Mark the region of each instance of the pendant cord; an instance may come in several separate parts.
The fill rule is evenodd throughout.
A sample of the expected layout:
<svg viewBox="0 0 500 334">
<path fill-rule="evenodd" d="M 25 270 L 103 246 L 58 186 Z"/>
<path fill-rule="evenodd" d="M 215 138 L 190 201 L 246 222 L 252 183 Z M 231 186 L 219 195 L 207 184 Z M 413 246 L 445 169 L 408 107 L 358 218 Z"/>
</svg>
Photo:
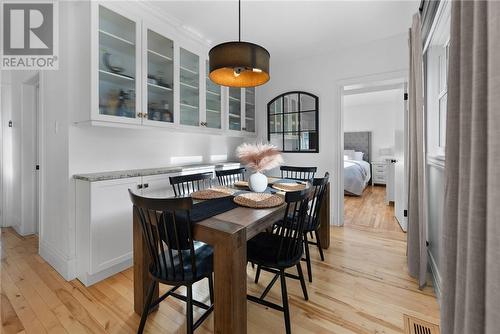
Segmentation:
<svg viewBox="0 0 500 334">
<path fill-rule="evenodd" d="M 238 19 L 239 23 L 239 42 L 241 42 L 241 0 L 238 0 L 239 17 Z"/>
</svg>

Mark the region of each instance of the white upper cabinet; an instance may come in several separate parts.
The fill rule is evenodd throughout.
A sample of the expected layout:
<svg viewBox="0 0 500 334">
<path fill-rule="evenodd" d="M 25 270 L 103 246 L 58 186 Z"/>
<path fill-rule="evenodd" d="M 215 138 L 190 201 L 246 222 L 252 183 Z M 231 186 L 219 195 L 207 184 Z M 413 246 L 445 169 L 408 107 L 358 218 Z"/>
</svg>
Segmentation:
<svg viewBox="0 0 500 334">
<path fill-rule="evenodd" d="M 235 131 L 240 131 L 242 126 L 242 89 L 233 87 L 229 87 L 228 90 L 229 105 L 228 114 L 228 129 Z"/>
<path fill-rule="evenodd" d="M 200 56 L 181 47 L 180 50 L 180 107 L 180 124 L 185 125 L 196 126 L 200 126 Z"/>
<path fill-rule="evenodd" d="M 177 131 L 192 131 L 224 134 L 236 136 L 255 136 L 256 112 L 255 88 L 242 89 L 222 87 L 213 83 L 209 78 L 209 67 L 207 57 L 209 46 L 193 37 L 181 27 L 172 23 L 135 2 L 90 2 L 90 35 L 91 81 L 90 86 L 91 96 L 90 113 L 77 117 L 77 122 L 88 123 L 92 125 L 122 127 L 162 127 Z"/>
<path fill-rule="evenodd" d="M 205 66 L 205 70 L 206 76 L 205 75 L 206 86 L 206 116 L 205 120 L 207 128 L 222 129 L 222 90 L 220 86 L 212 82 L 209 77 L 209 65 L 207 60 Z"/>
<path fill-rule="evenodd" d="M 143 87 L 143 106 L 141 115 L 143 119 L 143 124 L 157 125 L 170 124 L 174 123 L 174 43 L 172 39 L 164 36 L 152 27 L 144 25 L 143 42 L 144 42 L 143 53 L 144 60 L 143 77 L 144 84 Z"/>
<path fill-rule="evenodd" d="M 97 91 L 97 96 L 92 107 L 93 111 L 92 115 L 94 119 L 106 121 L 117 121 L 127 123 L 141 123 L 139 116 L 140 106 L 136 95 L 140 88 L 140 75 L 141 71 L 140 64 L 140 25 L 136 19 L 129 17 L 98 4 L 94 22 L 97 27 L 97 48 L 94 62 L 95 66 L 93 86 Z"/>
<path fill-rule="evenodd" d="M 253 88 L 245 88 L 245 102 L 244 106 L 245 116 L 245 123 L 244 130 L 251 133 L 255 133 L 255 123 L 256 125 L 255 119 L 256 115 L 255 110 L 256 103 L 255 94 L 255 88 L 251 87 Z"/>
<path fill-rule="evenodd" d="M 228 87 L 228 130 L 233 133 L 236 131 L 240 132 L 244 136 L 251 136 L 255 135 L 256 113 L 256 107 L 255 88 L 238 88 Z"/>
</svg>

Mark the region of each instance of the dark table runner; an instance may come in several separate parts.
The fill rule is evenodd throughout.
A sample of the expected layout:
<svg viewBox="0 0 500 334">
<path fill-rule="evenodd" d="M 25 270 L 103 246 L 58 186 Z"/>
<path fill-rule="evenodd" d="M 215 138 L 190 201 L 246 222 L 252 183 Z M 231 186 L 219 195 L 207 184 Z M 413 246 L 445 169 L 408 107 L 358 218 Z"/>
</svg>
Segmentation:
<svg viewBox="0 0 500 334">
<path fill-rule="evenodd" d="M 233 209 L 239 206 L 233 202 L 233 196 L 226 197 L 215 199 L 206 200 L 195 203 L 191 211 L 191 222 L 198 222 L 217 215 Z"/>
</svg>

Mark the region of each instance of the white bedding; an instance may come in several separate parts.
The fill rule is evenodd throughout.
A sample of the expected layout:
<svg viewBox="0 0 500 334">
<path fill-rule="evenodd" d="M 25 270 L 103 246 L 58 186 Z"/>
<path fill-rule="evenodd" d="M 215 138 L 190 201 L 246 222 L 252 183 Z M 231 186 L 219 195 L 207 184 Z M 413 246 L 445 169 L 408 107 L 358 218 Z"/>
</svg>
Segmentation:
<svg viewBox="0 0 500 334">
<path fill-rule="evenodd" d="M 371 177 L 370 169 L 370 165 L 367 161 L 348 160 L 344 160 L 344 190 L 351 194 L 357 195 L 361 195 Z"/>
</svg>

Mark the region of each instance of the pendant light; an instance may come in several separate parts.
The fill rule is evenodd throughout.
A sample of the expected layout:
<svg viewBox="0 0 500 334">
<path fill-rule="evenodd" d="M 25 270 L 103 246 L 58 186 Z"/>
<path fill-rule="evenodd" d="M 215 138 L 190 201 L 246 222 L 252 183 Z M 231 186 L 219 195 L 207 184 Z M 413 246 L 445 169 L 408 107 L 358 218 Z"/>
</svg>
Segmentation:
<svg viewBox="0 0 500 334">
<path fill-rule="evenodd" d="M 266 49 L 256 44 L 241 41 L 241 0 L 238 0 L 239 19 L 239 37 L 238 41 L 226 42 L 213 47 L 209 52 L 209 77 L 214 83 L 225 86 L 234 87 L 253 87 L 261 85 L 270 80 L 269 69 L 269 64 L 270 54 Z"/>
</svg>

